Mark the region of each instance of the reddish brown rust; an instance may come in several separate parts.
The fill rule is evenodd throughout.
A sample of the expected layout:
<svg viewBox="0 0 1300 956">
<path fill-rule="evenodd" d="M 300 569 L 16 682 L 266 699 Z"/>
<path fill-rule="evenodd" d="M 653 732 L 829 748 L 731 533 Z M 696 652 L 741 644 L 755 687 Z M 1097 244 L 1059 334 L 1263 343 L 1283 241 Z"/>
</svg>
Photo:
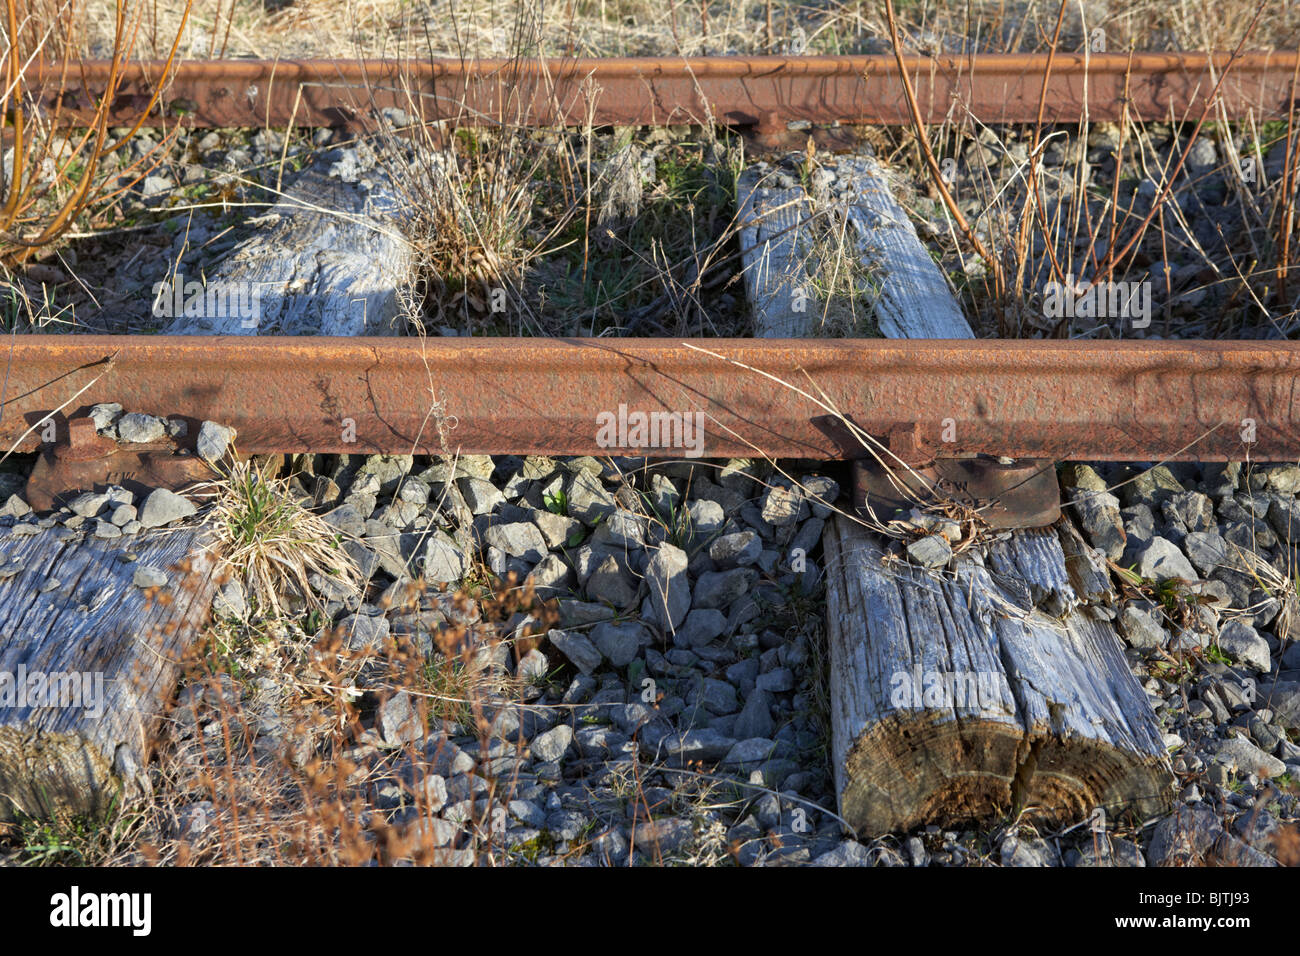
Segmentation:
<svg viewBox="0 0 1300 956">
<path fill-rule="evenodd" d="M 53 446 L 53 456 L 61 462 L 70 463 L 79 463 L 99 460 L 113 453 L 117 447 L 116 442 L 98 434 L 94 420 L 88 417 L 70 419 L 67 424 L 67 441 Z"/>
<path fill-rule="evenodd" d="M 164 97 L 164 109 L 150 121 L 219 127 L 368 126 L 376 109 L 394 107 L 430 120 L 455 119 L 464 124 L 667 125 L 713 121 L 730 126 L 773 126 L 795 121 L 818 123 L 908 124 L 910 120 L 893 55 L 862 56 L 554 59 L 532 61 L 224 60 L 181 63 Z M 1198 116 L 1229 58 L 1228 54 L 1056 54 L 1049 79 L 1045 118 L 1073 123 L 1085 115 L 1096 121 L 1120 119 L 1127 72 L 1129 115 L 1149 121 Z M 1046 62 L 1045 55 L 993 54 L 972 57 L 906 57 L 923 118 L 939 123 L 970 112 L 984 123 L 1035 121 Z M 1296 52 L 1246 54 L 1233 64 L 1221 90 L 1222 115 L 1240 117 L 1249 112 L 1260 120 L 1285 116 L 1292 99 Z M 67 70 L 64 109 L 67 116 L 86 123 L 109 70 L 105 61 L 93 61 Z M 149 102 L 150 79 L 163 73 L 159 62 L 129 66 L 109 121 L 125 123 Z M 31 72 L 28 86 L 51 111 L 65 74 L 59 63 Z"/>
<path fill-rule="evenodd" d="M 941 458 L 910 471 L 900 468 L 886 456 L 882 456 L 889 469 L 874 460 L 858 460 L 853 463 L 853 501 L 860 514 L 882 522 L 905 516 L 919 503 L 929 503 L 937 497 L 974 509 L 991 528 L 1041 527 L 1054 523 L 1060 516 L 1060 490 L 1053 462 L 1040 460 L 1011 461 L 985 457 L 961 459 Z"/>
<path fill-rule="evenodd" d="M 32 335 L 15 337 L 0 439 L 6 444 L 85 387 L 68 413 L 107 401 L 156 414 L 216 420 L 238 428 L 240 453 L 303 452 L 643 454 L 668 457 L 753 455 L 855 459 L 864 453 L 827 411 L 794 391 L 817 392 L 870 434 L 886 439 L 900 426 L 914 426 L 913 460 L 980 454 L 1060 460 L 1283 460 L 1300 458 L 1300 343 L 1125 341 L 710 340 L 691 345 L 675 340 L 247 337 L 123 337 Z M 597 415 L 619 416 L 621 404 L 627 421 L 634 412 L 703 414 L 705 439 L 698 449 L 684 431 L 661 436 L 659 447 L 619 448 L 600 443 Z"/>
<path fill-rule="evenodd" d="M 88 417 L 75 417 L 63 423 L 56 417 L 64 436 L 54 443 L 43 446 L 27 482 L 24 497 L 35 510 L 44 511 L 65 503 L 84 491 L 101 490 L 110 485 L 118 485 L 140 493 L 159 486 L 179 490 L 214 476 L 211 468 L 188 449 L 171 440 L 148 444 L 122 444 L 98 434 L 93 420 Z"/>
</svg>

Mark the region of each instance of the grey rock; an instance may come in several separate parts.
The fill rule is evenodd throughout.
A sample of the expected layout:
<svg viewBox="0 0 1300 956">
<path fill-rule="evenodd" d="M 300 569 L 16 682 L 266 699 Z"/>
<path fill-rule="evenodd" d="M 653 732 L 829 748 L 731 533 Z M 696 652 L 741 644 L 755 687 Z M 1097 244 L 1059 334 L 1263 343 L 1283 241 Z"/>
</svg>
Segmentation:
<svg viewBox="0 0 1300 956">
<path fill-rule="evenodd" d="M 754 564 L 762 550 L 762 541 L 755 532 L 748 530 L 720 536 L 713 541 L 709 548 L 709 557 L 722 569 Z"/>
<path fill-rule="evenodd" d="M 1236 834 L 1251 846 L 1266 853 L 1275 853 L 1277 837 L 1285 837 L 1286 830 L 1267 809 L 1258 809 L 1257 811 L 1239 816 L 1232 826 Z"/>
<path fill-rule="evenodd" d="M 813 475 L 803 477 L 800 483 L 814 516 L 824 520 L 832 514 L 834 502 L 838 499 L 840 491 L 838 483 L 829 477 Z"/>
<path fill-rule="evenodd" d="M 734 713 L 739 706 L 735 689 L 730 683 L 712 678 L 705 678 L 699 692 L 698 700 L 709 712 L 719 716 Z"/>
<path fill-rule="evenodd" d="M 1239 482 L 1241 467 L 1241 462 L 1229 462 L 1227 463 L 1207 463 L 1203 464 L 1204 479 L 1202 485 L 1205 493 L 1215 500 L 1234 493 Z"/>
<path fill-rule="evenodd" d="M 683 624 L 691 605 L 691 589 L 687 572 L 688 558 L 682 550 L 665 542 L 654 552 L 646 566 L 645 577 L 648 588 L 649 619 L 666 633 L 673 633 Z"/>
<path fill-rule="evenodd" d="M 219 586 L 214 594 L 212 610 L 215 615 L 221 618 L 237 620 L 242 620 L 246 617 L 248 610 L 243 587 L 237 579 L 232 578 Z"/>
<path fill-rule="evenodd" d="M 1234 736 L 1220 741 L 1213 756 L 1213 761 L 1241 774 L 1254 773 L 1272 777 L 1280 776 L 1287 771 L 1284 762 L 1268 754 L 1244 737 Z"/>
<path fill-rule="evenodd" d="M 509 800 L 507 811 L 510 817 L 518 820 L 530 827 L 538 829 L 544 829 L 546 825 L 546 812 L 534 802 L 527 800 Z"/>
<path fill-rule="evenodd" d="M 1268 465 L 1263 471 L 1264 482 L 1266 489 L 1282 495 L 1289 495 L 1293 496 L 1300 492 L 1300 467 L 1293 463 Z"/>
<path fill-rule="evenodd" d="M 114 508 L 111 515 L 111 523 L 119 528 L 123 527 L 132 521 L 136 520 L 138 515 L 137 510 L 132 504 L 122 504 Z"/>
<path fill-rule="evenodd" d="M 592 641 L 606 660 L 616 668 L 624 667 L 638 656 L 645 630 L 643 625 L 637 622 L 625 623 L 604 622 L 596 626 L 592 633 Z"/>
<path fill-rule="evenodd" d="M 1203 804 L 1177 806 L 1172 814 L 1156 826 L 1147 849 L 1147 859 L 1151 866 L 1184 866 L 1201 864 L 1223 833 L 1222 825 L 1213 811 Z"/>
<path fill-rule="evenodd" d="M 437 584 L 459 582 L 464 575 L 467 564 L 465 555 L 457 545 L 441 532 L 429 536 L 425 544 L 423 555 L 417 561 L 419 571 L 426 582 Z"/>
<path fill-rule="evenodd" d="M 717 480 L 720 485 L 747 497 L 755 493 L 758 486 L 758 480 L 766 473 L 765 462 L 749 458 L 728 459 L 719 474 Z"/>
<path fill-rule="evenodd" d="M 448 798 L 447 780 L 441 775 L 434 773 L 429 773 L 419 780 L 413 789 L 417 806 L 425 814 L 437 813 L 446 805 Z M 445 845 L 451 840 L 449 835 L 444 840 L 440 834 L 441 842 L 435 841 L 435 845 Z M 435 821 L 442 824 L 448 821 Z"/>
<path fill-rule="evenodd" d="M 548 511 L 533 510 L 532 519 L 541 532 L 548 548 L 556 548 L 570 545 L 577 535 L 583 532 L 582 522 L 574 518 L 554 514 Z"/>
<path fill-rule="evenodd" d="M 480 794 L 486 793 L 490 788 L 488 782 L 476 774 L 468 772 L 462 772 L 449 777 L 444 774 L 446 786 L 448 803 L 452 805 L 471 802 Z M 460 815 L 447 813 L 448 818 Z"/>
<path fill-rule="evenodd" d="M 737 742 L 734 738 L 722 734 L 711 728 L 701 728 L 667 736 L 661 743 L 662 750 L 668 755 L 687 760 L 717 761 L 725 758 Z"/>
<path fill-rule="evenodd" d="M 132 579 L 134 585 L 143 589 L 166 586 L 169 578 L 162 570 L 145 565 L 137 565 L 134 571 Z M 56 588 L 59 582 L 55 581 Z"/>
<path fill-rule="evenodd" d="M 203 421 L 200 427 L 196 442 L 196 450 L 198 455 L 205 460 L 211 462 L 216 462 L 222 459 L 231 443 L 237 435 L 235 429 L 212 421 Z"/>
<path fill-rule="evenodd" d="M 733 733 L 740 738 L 769 738 L 774 733 L 775 723 L 771 714 L 771 698 L 768 692 L 756 687 L 746 700 L 744 706 L 733 727 Z"/>
<path fill-rule="evenodd" d="M 739 568 L 721 572 L 707 572 L 700 575 L 695 585 L 694 598 L 694 607 L 698 609 L 715 609 L 726 608 L 738 598 L 748 592 L 757 578 L 757 572 L 748 568 Z"/>
<path fill-rule="evenodd" d="M 855 840 L 845 839 L 835 848 L 814 858 L 811 865 L 821 867 L 864 867 L 872 865 L 872 858 L 869 850 Z"/>
<path fill-rule="evenodd" d="M 690 524 L 696 542 L 702 542 L 712 538 L 725 524 L 725 514 L 723 508 L 717 502 L 697 499 L 692 501 L 688 505 L 688 512 Z"/>
<path fill-rule="evenodd" d="M 484 534 L 484 540 L 489 546 L 498 548 L 506 554 L 533 562 L 539 562 L 547 552 L 547 547 L 538 527 L 530 522 L 516 522 L 491 526 Z"/>
<path fill-rule="evenodd" d="M 1054 847 L 1045 840 L 1037 838 L 1024 838 L 1013 835 L 1003 840 L 1000 850 L 1001 862 L 1004 867 L 1052 867 L 1060 865 L 1060 860 Z"/>
<path fill-rule="evenodd" d="M 589 526 L 593 526 L 599 521 L 614 513 L 617 507 L 613 497 L 604 487 L 599 477 L 587 471 L 580 471 L 572 476 L 568 492 L 569 508 L 570 514 Z"/>
<path fill-rule="evenodd" d="M 793 690 L 795 684 L 793 672 L 786 668 L 776 668 L 766 673 L 760 674 L 756 681 L 756 688 L 771 693 L 781 693 Z"/>
<path fill-rule="evenodd" d="M 763 830 L 752 815 L 727 830 L 727 839 L 729 846 L 733 847 L 733 853 L 738 864 L 742 866 L 751 866 L 758 862 L 763 853 Z"/>
<path fill-rule="evenodd" d="M 1267 673 L 1271 668 L 1270 650 L 1268 644 L 1253 627 L 1239 620 L 1232 620 L 1223 626 L 1218 635 L 1217 642 L 1220 648 L 1236 660 L 1256 671 Z"/>
<path fill-rule="evenodd" d="M 429 739 L 424 743 L 422 753 L 416 756 L 415 766 L 407 765 L 403 768 L 403 775 L 413 777 L 425 772 L 431 772 L 446 778 L 467 774 L 475 767 L 475 759 L 459 747 L 440 731 L 429 733 Z"/>
<path fill-rule="evenodd" d="M 577 627 L 612 619 L 616 612 L 606 605 L 567 599 L 559 600 L 560 619 L 561 627 Z"/>
<path fill-rule="evenodd" d="M 923 841 L 918 837 L 913 836 L 908 838 L 905 843 L 905 849 L 912 866 L 915 867 L 922 867 L 928 865 L 930 857 L 925 848 Z"/>
<path fill-rule="evenodd" d="M 1214 849 L 1216 861 L 1221 865 L 1232 867 L 1276 867 L 1279 863 L 1266 854 L 1261 852 L 1235 836 L 1225 833 L 1217 842 Z"/>
<path fill-rule="evenodd" d="M 550 669 L 550 665 L 546 655 L 539 650 L 535 648 L 526 653 L 519 661 L 516 667 L 515 674 L 518 679 L 535 683 L 544 682 Z"/>
<path fill-rule="evenodd" d="M 336 626 L 345 648 L 356 651 L 381 647 L 389 637 L 391 625 L 387 618 L 378 615 L 350 614 L 341 619 Z"/>
<path fill-rule="evenodd" d="M 1152 602 L 1131 601 L 1124 606 L 1119 615 L 1119 628 L 1126 641 L 1133 647 L 1145 651 L 1154 651 L 1164 647 L 1168 641 L 1169 635 L 1162 625 L 1160 612 Z"/>
<path fill-rule="evenodd" d="M 676 852 L 691 841 L 694 835 L 693 828 L 689 820 L 678 817 L 671 817 L 647 821 L 637 825 L 633 832 L 633 841 L 638 848 L 668 854 Z"/>
<path fill-rule="evenodd" d="M 940 535 L 935 534 L 926 536 L 907 544 L 907 553 L 912 562 L 925 568 L 937 568 L 946 566 L 952 557 L 952 551 L 949 542 Z"/>
<path fill-rule="evenodd" d="M 1138 556 L 1149 544 L 1155 533 L 1155 520 L 1151 510 L 1146 504 L 1137 504 L 1120 509 L 1124 521 L 1126 540 L 1125 551 L 1120 560 L 1126 565 L 1135 563 Z"/>
<path fill-rule="evenodd" d="M 551 644 L 584 674 L 589 674 L 599 667 L 602 659 L 602 652 L 582 633 L 553 629 L 546 635 Z"/>
<path fill-rule="evenodd" d="M 97 431 L 103 432 L 111 426 L 123 412 L 123 406 L 116 403 L 101 403 L 94 406 L 90 409 L 89 416 L 93 421 Z"/>
<path fill-rule="evenodd" d="M 556 470 L 556 463 L 554 459 L 545 456 L 529 455 L 525 459 L 518 472 L 524 479 L 532 481 L 540 481 L 552 475 Z"/>
<path fill-rule="evenodd" d="M 555 554 L 548 554 L 534 567 L 529 576 L 539 597 L 545 599 L 571 590 L 575 581 L 573 571 L 563 559 Z"/>
<path fill-rule="evenodd" d="M 1160 506 L 1167 519 L 1176 519 L 1189 531 L 1209 532 L 1218 529 L 1212 502 L 1205 494 L 1194 491 L 1173 494 Z"/>
<path fill-rule="evenodd" d="M 585 727 L 575 732 L 575 742 L 581 755 L 585 757 L 606 757 L 622 748 L 629 740 L 629 736 L 609 727 Z"/>
<path fill-rule="evenodd" d="M 732 746 L 722 760 L 722 765 L 727 768 L 744 770 L 753 769 L 774 755 L 777 745 L 775 741 L 763 738 L 751 738 L 738 741 Z"/>
<path fill-rule="evenodd" d="M 640 516 L 624 510 L 618 509 L 610 515 L 597 531 L 609 543 L 605 546 L 624 550 L 645 547 L 646 520 Z"/>
<path fill-rule="evenodd" d="M 1098 491 L 1079 489 L 1074 492 L 1073 510 L 1090 544 L 1099 550 L 1111 560 L 1119 561 L 1124 552 L 1127 538 L 1119 506 L 1119 499 L 1103 490 Z"/>
<path fill-rule="evenodd" d="M 575 810 L 561 809 L 548 814 L 546 825 L 546 829 L 557 839 L 568 842 L 575 840 L 578 836 L 590 823 L 590 818 L 585 814 Z"/>
<path fill-rule="evenodd" d="M 1160 582 L 1179 579 L 1189 582 L 1197 580 L 1198 576 L 1188 559 L 1173 543 L 1162 537 L 1155 536 L 1139 555 L 1137 562 L 1137 573 L 1145 578 Z"/>
<path fill-rule="evenodd" d="M 767 488 L 762 500 L 761 514 L 763 521 L 774 527 L 783 527 L 799 519 L 802 510 L 808 508 L 800 488 L 791 488 L 779 483 L 775 483 Z"/>
<path fill-rule="evenodd" d="M 657 515 L 663 520 L 668 521 L 676 511 L 681 497 L 680 493 L 670 478 L 666 475 L 657 472 L 650 474 L 648 491 L 651 503 Z"/>
<path fill-rule="evenodd" d="M 695 499 L 713 502 L 719 505 L 724 513 L 728 515 L 735 515 L 742 511 L 747 504 L 752 505 L 746 496 L 735 490 L 715 484 L 706 477 L 700 475 L 691 482 L 690 489 Z M 754 513 L 761 522 L 761 510 L 755 507 Z"/>
<path fill-rule="evenodd" d="M 588 597 L 594 601 L 605 602 L 617 608 L 627 608 L 637 599 L 639 588 L 625 568 L 624 564 L 616 555 L 599 552 L 592 552 L 591 557 L 596 563 L 594 569 L 587 577 L 585 584 Z"/>
<path fill-rule="evenodd" d="M 1257 715 L 1253 715 L 1249 720 L 1248 725 L 1251 736 L 1261 749 L 1270 754 L 1275 753 L 1282 742 L 1283 738 L 1281 733 Z"/>
<path fill-rule="evenodd" d="M 362 538 L 365 534 L 365 518 L 353 504 L 346 503 L 339 506 L 322 516 L 322 520 L 349 537 Z"/>
<path fill-rule="evenodd" d="M 1269 523 L 1276 533 L 1279 539 L 1290 544 L 1300 544 L 1300 503 L 1293 497 L 1286 497 L 1278 496 L 1271 500 L 1267 516 Z"/>
<path fill-rule="evenodd" d="M 1227 563 L 1229 548 L 1227 541 L 1217 532 L 1193 532 L 1186 534 L 1183 545 L 1192 564 L 1204 575 L 1208 575 Z"/>
<path fill-rule="evenodd" d="M 701 647 L 708 644 L 724 633 L 727 627 L 727 617 L 720 610 L 705 608 L 698 608 L 689 612 L 674 638 L 674 643 L 680 647 Z"/>
<path fill-rule="evenodd" d="M 419 713 L 415 701 L 410 694 L 404 691 L 398 691 L 381 702 L 377 710 L 376 723 L 382 740 L 390 747 L 399 747 L 406 743 L 421 739 L 426 731 L 425 724 Z M 442 795 L 445 803 L 446 795 L 445 788 Z"/>
<path fill-rule="evenodd" d="M 156 528 L 192 516 L 197 510 L 194 504 L 187 499 L 166 489 L 159 488 L 151 491 L 141 507 L 137 519 L 143 528 Z"/>
<path fill-rule="evenodd" d="M 794 537 L 790 540 L 788 552 L 792 557 L 798 552 L 806 556 L 811 553 L 821 540 L 826 521 L 818 517 L 813 517 L 802 523 Z"/>
<path fill-rule="evenodd" d="M 470 476 L 460 479 L 457 484 L 465 501 L 474 515 L 489 514 L 498 507 L 506 503 L 505 497 L 491 482 L 484 479 Z"/>
<path fill-rule="evenodd" d="M 1119 489 L 1121 499 L 1125 505 L 1143 504 L 1150 508 L 1156 508 L 1171 496 L 1185 490 L 1167 465 L 1159 465 L 1138 474 Z"/>
<path fill-rule="evenodd" d="M 69 503 L 68 508 L 76 515 L 87 518 L 96 516 L 108 501 L 108 494 L 88 492 L 77 496 Z"/>
<path fill-rule="evenodd" d="M 1133 868 L 1146 866 L 1146 861 L 1137 845 L 1125 839 L 1113 837 L 1100 837 L 1095 841 L 1086 842 L 1080 846 L 1080 859 L 1075 865 L 1088 868 L 1109 867 L 1124 867 Z"/>
<path fill-rule="evenodd" d="M 612 703 L 608 709 L 610 717 L 621 732 L 630 737 L 635 734 L 640 734 L 640 738 L 643 742 L 647 740 L 646 732 L 648 728 L 666 726 L 662 711 L 652 708 L 639 700 L 628 704 Z"/>
<path fill-rule="evenodd" d="M 166 434 L 165 421 L 154 416 L 141 413 L 128 413 L 120 418 L 117 423 L 117 432 L 122 441 L 133 443 L 146 443 L 162 441 Z"/>
<path fill-rule="evenodd" d="M 20 518 L 30 514 L 32 510 L 26 501 L 17 492 L 9 495 L 3 507 L 0 507 L 0 517 L 7 517 Z"/>
<path fill-rule="evenodd" d="M 573 728 L 566 724 L 561 724 L 535 738 L 530 745 L 530 752 L 533 758 L 541 762 L 548 762 L 561 760 L 567 753 L 573 742 L 574 736 Z"/>
</svg>

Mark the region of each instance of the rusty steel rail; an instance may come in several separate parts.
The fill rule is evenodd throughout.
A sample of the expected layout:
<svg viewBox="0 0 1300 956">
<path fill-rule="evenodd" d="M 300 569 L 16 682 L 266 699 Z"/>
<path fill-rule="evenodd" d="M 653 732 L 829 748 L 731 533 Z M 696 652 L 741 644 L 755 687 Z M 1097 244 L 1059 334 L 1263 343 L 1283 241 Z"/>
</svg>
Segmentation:
<svg viewBox="0 0 1300 956">
<path fill-rule="evenodd" d="M 836 419 L 796 389 L 824 396 L 835 409 L 910 461 L 977 453 L 1061 460 L 1271 460 L 1300 459 L 1300 343 L 878 340 L 710 340 L 690 344 L 673 340 L 245 337 L 139 337 L 34 335 L 12 338 L 0 438 L 8 447 L 57 408 L 59 438 L 66 434 L 65 417 L 110 400 L 131 410 L 233 424 L 242 453 L 305 452 L 628 454 L 679 457 L 755 454 L 830 459 L 862 457 L 863 451 Z M 661 448 L 602 443 L 600 424 L 657 412 L 702 417 L 704 438 L 698 450 L 661 418 Z M 39 426 L 20 445 L 30 451 L 39 443 Z"/>
<path fill-rule="evenodd" d="M 455 120 L 468 125 L 503 122 L 533 125 L 662 125 L 713 122 L 776 131 L 793 120 L 824 124 L 907 124 L 910 119 L 893 55 L 852 56 L 550 59 L 529 61 L 231 60 L 182 62 L 168 86 L 163 107 L 149 121 L 214 127 L 307 126 L 367 128 L 378 109 L 395 107 L 428 120 Z M 1230 59 L 1226 53 L 1057 54 L 1048 77 L 1047 121 L 1118 120 L 1126 98 L 1130 116 L 1148 121 L 1197 117 Z M 905 58 L 923 117 L 933 123 L 962 118 L 968 111 L 984 123 L 1034 122 L 1047 64 L 1046 55 L 989 54 Z M 1296 99 L 1297 51 L 1245 54 L 1233 63 L 1219 95 L 1227 116 L 1284 117 Z M 105 61 L 92 61 L 66 70 L 59 63 L 32 70 L 27 89 L 50 115 L 62 96 L 64 118 L 85 123 L 110 71 Z M 111 109 L 111 122 L 123 125 L 147 104 L 162 63 L 131 64 Z"/>
</svg>

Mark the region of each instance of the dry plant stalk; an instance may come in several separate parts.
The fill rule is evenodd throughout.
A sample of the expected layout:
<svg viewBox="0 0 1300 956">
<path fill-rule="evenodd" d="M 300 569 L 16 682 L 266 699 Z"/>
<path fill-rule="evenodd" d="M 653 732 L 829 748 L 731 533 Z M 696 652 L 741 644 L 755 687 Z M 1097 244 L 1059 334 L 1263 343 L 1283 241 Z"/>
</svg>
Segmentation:
<svg viewBox="0 0 1300 956">
<path fill-rule="evenodd" d="M 40 0 L 20 4 L 20 0 L 5 0 L 5 48 L 2 53 L 4 84 L 0 92 L 0 136 L 12 137 L 11 159 L 0 172 L 0 262 L 23 262 L 37 249 L 58 239 L 89 206 L 109 200 L 141 180 L 156 163 L 146 163 L 161 147 L 157 147 L 128 166 L 124 174 L 130 184 L 114 189 L 100 175 L 105 159 L 127 144 L 156 105 L 174 69 L 179 45 L 193 0 L 185 0 L 181 23 L 160 74 L 153 80 L 150 99 L 125 136 L 109 143 L 109 112 L 117 98 L 139 37 L 146 4 L 122 0 L 115 2 L 111 64 L 103 91 L 96 97 L 93 123 L 84 130 L 61 133 L 64 106 L 60 100 L 47 115 L 38 108 L 42 91 L 30 88 L 27 78 L 30 70 L 58 58 L 61 67 L 58 82 L 62 88 L 76 73 L 76 64 L 70 59 L 80 48 L 81 0 Z"/>
</svg>

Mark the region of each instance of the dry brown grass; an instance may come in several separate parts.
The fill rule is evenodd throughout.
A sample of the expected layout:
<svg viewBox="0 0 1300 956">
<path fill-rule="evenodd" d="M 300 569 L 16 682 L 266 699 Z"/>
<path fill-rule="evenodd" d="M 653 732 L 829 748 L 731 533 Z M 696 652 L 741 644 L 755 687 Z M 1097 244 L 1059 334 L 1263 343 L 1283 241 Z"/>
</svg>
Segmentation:
<svg viewBox="0 0 1300 956">
<path fill-rule="evenodd" d="M 282 597 L 289 593 L 319 607 L 319 602 L 308 582 L 313 573 L 335 578 L 342 586 L 355 589 L 359 584 L 359 571 L 350 556 L 339 546 L 337 531 L 301 504 L 290 494 L 290 479 L 276 477 L 268 464 L 234 458 L 221 479 L 195 488 L 196 495 L 212 494 L 215 498 L 210 515 L 216 531 L 215 549 L 222 555 L 223 567 L 240 576 L 245 590 L 270 617 L 283 617 Z"/>
<path fill-rule="evenodd" d="M 463 0 L 416 9 L 401 0 L 304 0 L 264 3 L 259 0 L 204 0 L 186 28 L 182 51 L 186 56 L 235 55 L 275 56 L 342 55 L 340 41 L 358 55 L 385 56 L 414 32 L 430 32 L 430 55 L 512 56 L 512 32 L 525 16 L 538 26 L 537 53 L 579 56 L 885 52 L 880 41 L 888 36 L 882 3 L 842 0 L 813 4 L 783 0 L 720 0 L 692 5 L 654 3 L 649 0 L 597 0 L 541 6 L 534 0 Z M 1226 4 L 1195 0 L 1156 4 L 1139 0 L 1094 0 L 1069 6 L 1061 38 L 1073 50 L 1100 28 L 1109 50 L 1224 48 L 1255 9 L 1250 0 L 1230 0 Z M 905 44 L 915 52 L 952 52 L 970 37 L 985 51 L 1030 51 L 1044 48 L 1051 36 L 1056 4 L 986 0 L 968 4 L 923 0 L 899 5 Z M 1261 24 L 1260 46 L 1277 49 L 1295 48 L 1300 15 L 1293 5 L 1276 3 Z M 173 33 L 179 20 L 177 0 L 166 0 L 150 11 L 144 43 L 157 50 L 156 37 Z M 86 43 L 91 50 L 104 49 L 112 0 L 89 0 Z"/>
</svg>

